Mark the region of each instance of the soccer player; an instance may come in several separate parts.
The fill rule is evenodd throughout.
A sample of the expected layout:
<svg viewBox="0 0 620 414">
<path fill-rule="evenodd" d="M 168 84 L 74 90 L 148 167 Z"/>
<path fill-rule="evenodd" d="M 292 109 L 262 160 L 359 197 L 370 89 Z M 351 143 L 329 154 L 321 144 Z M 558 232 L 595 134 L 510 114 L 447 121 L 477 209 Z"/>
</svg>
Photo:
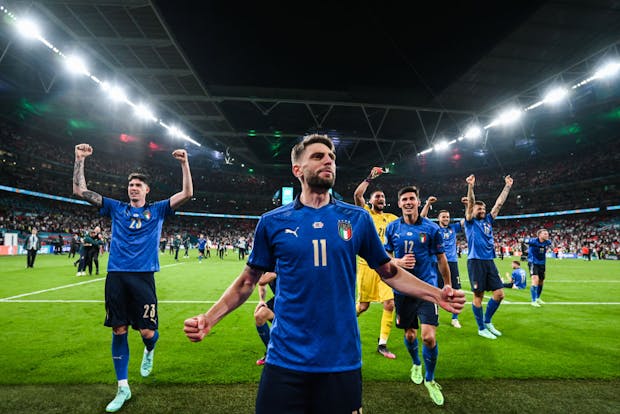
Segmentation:
<svg viewBox="0 0 620 414">
<path fill-rule="evenodd" d="M 335 149 L 332 141 L 328 136 L 312 134 L 306 137 L 292 149 L 292 173 L 301 181 L 301 193 L 293 202 L 262 215 L 256 228 L 252 251 L 245 268 L 217 302 L 207 312 L 185 320 L 184 330 L 190 341 L 201 341 L 221 319 L 246 301 L 263 273 L 278 270 L 276 305 L 266 360 L 259 385 L 255 413 L 361 413 L 361 345 L 355 305 L 355 280 L 356 254 L 362 256 L 390 286 L 405 294 L 420 297 L 438 304 L 452 312 L 462 309 L 465 299 L 462 291 L 453 291 L 448 285 L 442 290 L 423 282 L 395 264 L 386 253 L 368 213 L 362 209 L 337 200 L 328 194 L 336 178 Z"/>
<path fill-rule="evenodd" d="M 383 308 L 377 352 L 389 359 L 394 359 L 395 355 L 387 349 L 387 343 L 393 322 L 394 296 L 392 289 L 383 282 L 377 272 L 370 268 L 363 258 L 358 257 L 357 274 L 358 304 L 356 308 L 358 316 L 367 310 L 371 302 L 382 302 Z M 374 167 L 367 178 L 359 184 L 354 193 L 354 200 L 356 205 L 362 207 L 369 212 L 381 241 L 385 242 L 384 235 L 388 223 L 397 219 L 395 215 L 383 212 L 386 204 L 386 200 L 384 192 L 380 190 L 373 191 L 370 196 L 369 206 L 365 203 L 364 195 L 371 181 L 381 175 L 384 171 L 379 167 Z"/>
<path fill-rule="evenodd" d="M 472 303 L 472 308 L 478 327 L 478 335 L 488 339 L 495 339 L 503 334 L 492 325 L 492 318 L 504 297 L 503 283 L 494 262 L 495 254 L 493 232 L 493 223 L 505 201 L 513 184 L 513 180 L 509 175 L 505 177 L 505 185 L 490 213 L 486 215 L 486 206 L 484 202 L 475 199 L 474 192 L 475 176 L 470 174 L 466 179 L 468 186 L 467 203 L 465 218 L 465 230 L 468 246 L 468 258 L 467 265 L 470 282 L 474 297 Z M 492 297 L 488 302 L 486 312 L 483 317 L 482 301 L 485 291 L 492 291 Z"/>
<path fill-rule="evenodd" d="M 274 316 L 274 307 L 276 288 L 276 280 L 277 274 L 273 272 L 267 272 L 262 275 L 258 282 L 259 302 L 255 309 L 254 315 L 257 331 L 267 350 L 270 338 L 270 329 L 267 322 L 273 322 Z M 267 291 L 266 286 L 268 285 L 274 295 L 269 301 L 265 302 L 266 292 Z M 256 365 L 263 366 L 265 363 L 267 352 L 266 350 L 264 356 L 260 359 L 256 361 Z"/>
<path fill-rule="evenodd" d="M 128 191 L 129 203 L 103 197 L 87 188 L 84 172 L 85 159 L 94 152 L 89 144 L 80 144 L 75 147 L 75 159 L 73 181 L 73 193 L 91 204 L 100 208 L 100 214 L 112 218 L 112 233 L 105 289 L 106 326 L 112 327 L 112 358 L 118 383 L 117 395 L 106 407 L 106 412 L 117 412 L 131 396 L 128 380 L 129 347 L 128 342 L 128 325 L 139 331 L 145 346 L 140 372 L 144 378 L 151 373 L 153 365 L 154 348 L 159 336 L 157 302 L 155 287 L 154 272 L 159 271 L 158 244 L 161 234 L 163 221 L 166 216 L 174 214 L 174 210 L 190 199 L 193 193 L 193 187 L 187 154 L 185 150 L 175 150 L 172 154 L 181 164 L 183 179 L 182 190 L 165 200 L 152 203 L 145 200 L 150 190 L 147 177 L 143 174 L 133 173 L 128 176 Z"/>
<path fill-rule="evenodd" d="M 199 263 L 201 263 L 204 256 L 205 248 L 207 241 L 204 237 L 204 234 L 201 233 L 199 236 L 198 243 L 197 241 L 199 255 L 198 257 Z"/>
<path fill-rule="evenodd" d="M 513 270 L 511 274 L 506 273 L 506 277 L 510 281 L 502 284 L 506 288 L 521 289 L 526 289 L 526 275 L 525 271 L 521 267 L 519 261 L 512 261 L 512 268 Z"/>
<path fill-rule="evenodd" d="M 549 238 L 549 232 L 545 229 L 538 229 L 536 238 L 525 238 L 524 243 L 528 245 L 528 262 L 531 279 L 531 305 L 534 307 L 539 307 L 544 303 L 540 298 L 543 288 L 545 278 L 546 262 L 546 251 L 552 244 Z"/>
<path fill-rule="evenodd" d="M 418 189 L 412 185 L 398 190 L 398 204 L 402 212 L 401 218 L 388 224 L 385 235 L 385 249 L 394 256 L 396 263 L 430 285 L 437 286 L 437 268 L 441 272 L 445 286 L 451 286 L 450 270 L 444 251 L 444 241 L 438 225 L 417 213 L 420 203 Z M 436 304 L 423 299 L 410 297 L 395 289 L 394 293 L 397 327 L 405 330 L 404 343 L 412 358 L 411 379 L 415 384 L 421 384 L 423 380 L 421 364 L 418 350 L 417 329 L 421 326 L 421 336 L 423 341 L 422 352 L 425 365 L 425 374 L 424 383 L 433 402 L 438 405 L 443 405 L 444 401 L 440 386 L 436 382 L 434 377 L 438 354 L 438 348 L 436 338 L 436 328 L 439 324 L 438 309 Z M 434 255 L 437 259 L 437 267 L 432 259 Z"/>
<path fill-rule="evenodd" d="M 463 231 L 464 223 L 463 219 L 456 223 L 450 224 L 450 213 L 446 210 L 439 210 L 438 217 L 439 230 L 443 240 L 444 250 L 450 271 L 451 279 L 451 287 L 454 289 L 461 289 L 460 275 L 459 273 L 456 241 L 456 237 L 459 232 Z M 437 201 L 437 197 L 430 196 L 427 200 L 420 214 L 421 217 L 426 218 L 431 205 Z M 458 319 L 458 314 L 453 312 L 451 322 L 452 326 L 459 329 L 462 327 Z M 439 278 L 437 280 L 439 289 L 443 287 L 443 279 Z M 465 197 L 460 200 L 466 204 L 467 200 Z"/>
</svg>

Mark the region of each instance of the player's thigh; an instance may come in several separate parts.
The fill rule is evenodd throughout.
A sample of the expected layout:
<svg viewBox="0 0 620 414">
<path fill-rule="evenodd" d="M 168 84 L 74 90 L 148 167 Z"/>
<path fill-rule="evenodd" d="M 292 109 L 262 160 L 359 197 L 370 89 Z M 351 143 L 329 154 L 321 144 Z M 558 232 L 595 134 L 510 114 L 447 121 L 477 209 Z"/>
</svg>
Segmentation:
<svg viewBox="0 0 620 414">
<path fill-rule="evenodd" d="M 357 281 L 358 283 L 358 302 L 380 302 L 378 283 L 381 281 L 379 275 L 371 268 L 365 265 L 358 265 Z"/>
<path fill-rule="evenodd" d="M 312 390 L 312 409 L 310 412 L 318 414 L 327 413 L 341 413 L 345 414 L 356 413 L 361 410 L 362 402 L 362 378 L 360 369 L 350 371 L 318 374 L 313 375 Z"/>
<path fill-rule="evenodd" d="M 500 276 L 499 272 L 493 260 L 488 260 L 490 261 L 485 261 L 486 281 L 486 289 L 484 290 L 491 291 L 495 291 L 503 288 L 503 283 Z"/>
<path fill-rule="evenodd" d="M 291 370 L 265 363 L 262 373 L 259 384 L 256 402 L 256 414 L 289 413 L 291 414 L 296 413 L 303 414 L 309 412 L 308 408 L 310 405 L 311 395 L 309 391 L 310 386 L 309 374 Z"/>
<path fill-rule="evenodd" d="M 454 289 L 461 289 L 461 283 L 459 270 L 457 262 L 448 262 L 449 270 L 450 268 L 452 287 Z"/>
<path fill-rule="evenodd" d="M 154 274 L 151 272 L 149 273 L 136 273 L 126 279 L 130 287 L 131 297 L 131 313 L 130 317 L 131 325 L 136 329 L 147 329 L 156 330 L 158 327 L 158 303 L 155 286 Z"/>
<path fill-rule="evenodd" d="M 394 299 L 396 315 L 396 326 L 401 329 L 419 329 L 416 299 L 404 295 L 394 294 Z"/>
<path fill-rule="evenodd" d="M 128 306 L 129 302 L 129 292 L 128 292 L 123 278 L 125 274 L 117 272 L 111 272 L 107 274 L 106 278 L 104 291 L 106 316 L 104 325 L 110 327 L 117 326 L 128 325 L 130 319 Z"/>
<path fill-rule="evenodd" d="M 434 303 L 427 301 L 422 300 L 418 300 L 417 315 L 422 325 L 422 329 L 424 329 L 424 325 L 433 326 L 435 327 L 439 325 L 439 312 L 438 305 Z"/>
<path fill-rule="evenodd" d="M 484 292 L 486 288 L 485 284 L 486 278 L 486 273 L 483 261 L 479 259 L 469 259 L 467 262 L 467 266 L 471 289 L 474 292 Z"/>
<path fill-rule="evenodd" d="M 540 280 L 544 281 L 545 280 L 546 270 L 546 266 L 544 265 L 538 265 L 537 273 L 540 279 Z"/>
</svg>

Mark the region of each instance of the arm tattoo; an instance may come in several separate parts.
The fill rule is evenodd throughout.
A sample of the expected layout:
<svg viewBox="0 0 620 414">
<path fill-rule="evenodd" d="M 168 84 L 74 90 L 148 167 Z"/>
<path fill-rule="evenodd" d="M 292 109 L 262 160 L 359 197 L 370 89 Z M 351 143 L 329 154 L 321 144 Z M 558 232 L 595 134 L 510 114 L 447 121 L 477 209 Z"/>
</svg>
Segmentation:
<svg viewBox="0 0 620 414">
<path fill-rule="evenodd" d="M 74 185 L 78 187 L 83 190 L 85 190 L 86 186 L 84 174 L 84 160 L 82 159 L 80 160 L 75 160 L 74 169 L 73 179 Z"/>
<path fill-rule="evenodd" d="M 99 194 L 95 192 L 91 191 L 83 191 L 82 196 L 83 200 L 84 199 L 91 204 L 99 207 L 102 206 L 102 196 Z"/>
<path fill-rule="evenodd" d="M 499 196 L 491 213 L 495 215 L 499 213 L 499 211 L 503 205 L 506 200 L 511 188 L 509 185 L 505 185 L 505 186 Z"/>
</svg>

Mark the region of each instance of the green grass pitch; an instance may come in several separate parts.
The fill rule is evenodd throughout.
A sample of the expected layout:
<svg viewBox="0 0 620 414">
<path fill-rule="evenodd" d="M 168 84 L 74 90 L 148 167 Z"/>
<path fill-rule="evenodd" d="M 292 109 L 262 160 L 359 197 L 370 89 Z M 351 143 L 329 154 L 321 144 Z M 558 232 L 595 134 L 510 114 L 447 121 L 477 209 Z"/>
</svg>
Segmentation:
<svg viewBox="0 0 620 414">
<path fill-rule="evenodd" d="M 506 289 L 506 297 L 493 322 L 505 334 L 495 342 L 478 337 L 469 302 L 460 318 L 463 328 L 459 330 L 450 327 L 450 315 L 442 310 L 438 329 L 439 359 L 435 379 L 443 385 L 446 402 L 442 412 L 469 412 L 479 410 L 502 412 L 571 412 L 582 409 L 591 412 L 620 412 L 620 399 L 617 395 L 620 374 L 620 263 L 612 261 L 548 260 L 547 279 L 542 298 L 547 304 L 538 309 L 529 306 L 529 289 L 522 291 Z M 101 412 L 115 392 L 115 378 L 110 356 L 110 329 L 102 326 L 104 315 L 103 292 L 107 256 L 101 256 L 102 275 L 79 277 L 68 256 L 37 256 L 35 269 L 25 269 L 26 257 L 0 257 L 0 385 L 0 412 Z M 143 380 L 138 373 L 143 346 L 137 331 L 130 332 L 130 383 L 135 396 L 121 412 L 252 412 L 254 394 L 261 370 L 255 363 L 265 350 L 255 331 L 252 314 L 258 297 L 255 291 L 249 302 L 224 319 L 202 343 L 190 343 L 182 333 L 183 320 L 209 308 L 244 267 L 232 251 L 224 260 L 211 257 L 199 264 L 193 249 L 190 258 L 176 262 L 167 254 L 161 256 L 162 270 L 156 276 L 159 301 L 160 333 L 152 376 Z M 416 386 L 407 379 L 411 361 L 403 344 L 402 331 L 394 328 L 388 345 L 398 358 L 390 361 L 375 353 L 382 307 L 375 303 L 359 320 L 362 338 L 365 412 L 436 412 L 423 386 Z M 464 260 L 459 264 L 465 292 L 470 291 Z M 510 269 L 510 259 L 495 261 L 502 275 Z"/>
</svg>

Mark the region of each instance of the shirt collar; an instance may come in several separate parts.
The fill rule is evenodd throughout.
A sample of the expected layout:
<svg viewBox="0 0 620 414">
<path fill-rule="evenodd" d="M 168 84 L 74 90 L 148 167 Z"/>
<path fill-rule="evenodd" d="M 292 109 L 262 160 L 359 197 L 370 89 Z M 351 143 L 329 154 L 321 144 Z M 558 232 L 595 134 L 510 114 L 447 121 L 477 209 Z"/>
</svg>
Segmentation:
<svg viewBox="0 0 620 414">
<path fill-rule="evenodd" d="M 418 215 L 417 221 L 412 224 L 417 225 L 423 224 L 422 223 L 423 219 L 421 215 Z M 403 216 L 401 216 L 400 219 L 401 223 L 407 224 L 409 223 L 406 223 Z"/>
<path fill-rule="evenodd" d="M 301 203 L 300 199 L 300 195 L 298 195 L 294 200 L 294 209 L 298 210 L 305 206 Z M 330 193 L 330 199 L 329 204 L 336 204 L 336 201 L 334 197 Z"/>
</svg>

